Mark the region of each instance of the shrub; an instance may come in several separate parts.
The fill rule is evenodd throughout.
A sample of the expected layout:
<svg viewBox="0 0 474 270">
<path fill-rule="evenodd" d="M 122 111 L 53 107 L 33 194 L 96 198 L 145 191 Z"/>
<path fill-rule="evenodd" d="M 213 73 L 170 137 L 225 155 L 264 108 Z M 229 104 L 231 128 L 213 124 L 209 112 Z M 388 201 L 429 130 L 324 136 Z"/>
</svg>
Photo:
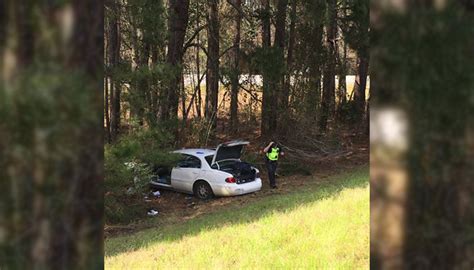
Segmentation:
<svg viewBox="0 0 474 270">
<path fill-rule="evenodd" d="M 105 173 L 105 214 L 107 223 L 128 223 L 144 213 L 144 207 L 141 200 L 148 187 L 155 166 L 171 166 L 177 162 L 179 156 L 174 154 L 168 153 L 172 145 L 173 138 L 169 133 L 159 129 L 150 129 L 121 137 L 116 143 L 105 147 L 105 161 L 104 165 Z"/>
</svg>

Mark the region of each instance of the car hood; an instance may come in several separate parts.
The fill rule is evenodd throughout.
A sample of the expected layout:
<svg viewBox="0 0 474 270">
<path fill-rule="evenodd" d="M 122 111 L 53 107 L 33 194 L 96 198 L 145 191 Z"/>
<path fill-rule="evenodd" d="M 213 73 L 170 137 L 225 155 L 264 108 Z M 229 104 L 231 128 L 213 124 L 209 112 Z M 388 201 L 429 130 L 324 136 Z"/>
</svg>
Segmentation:
<svg viewBox="0 0 474 270">
<path fill-rule="evenodd" d="M 239 141 L 232 141 L 220 144 L 216 149 L 216 152 L 213 158 L 212 163 L 213 164 L 220 161 L 224 160 L 233 159 L 240 159 L 242 152 L 242 150 L 244 146 L 249 144 L 250 143 L 246 141 L 242 141 L 238 140 Z"/>
</svg>

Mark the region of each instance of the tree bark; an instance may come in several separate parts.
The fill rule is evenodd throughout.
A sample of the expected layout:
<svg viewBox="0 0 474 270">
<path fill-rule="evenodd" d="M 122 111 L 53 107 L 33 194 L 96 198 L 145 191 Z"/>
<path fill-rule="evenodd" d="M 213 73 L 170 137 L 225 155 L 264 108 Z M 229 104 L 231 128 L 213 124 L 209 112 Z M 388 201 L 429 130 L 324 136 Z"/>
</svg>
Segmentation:
<svg viewBox="0 0 474 270">
<path fill-rule="evenodd" d="M 184 52 L 183 48 L 185 35 L 188 24 L 189 14 L 189 0 L 170 0 L 168 14 L 169 14 L 168 25 L 169 32 L 168 53 L 166 63 L 175 68 L 174 74 L 172 78 L 169 86 L 166 91 L 165 95 L 167 98 L 167 102 L 162 103 L 163 109 L 162 107 L 161 116 L 162 120 L 166 120 L 177 117 L 179 102 L 179 91 L 181 82 L 182 70 L 182 60 Z"/>
<path fill-rule="evenodd" d="M 275 75 L 271 83 L 274 90 L 273 97 L 271 104 L 271 112 L 269 122 L 269 132 L 272 134 L 281 133 L 281 131 L 278 127 L 278 122 L 281 121 L 281 115 L 285 115 L 285 110 L 281 106 L 283 97 L 284 77 L 284 54 L 286 39 L 286 15 L 288 0 L 279 0 L 277 3 L 277 9 L 276 18 L 275 33 L 274 46 L 277 50 L 278 63 L 281 63 L 281 73 Z"/>
<path fill-rule="evenodd" d="M 218 6 L 218 0 L 210 0 L 208 3 L 208 57 L 207 62 L 206 85 L 206 117 L 211 123 L 212 129 L 215 129 L 217 125 L 219 79 L 219 29 Z"/>
<path fill-rule="evenodd" d="M 75 25 L 73 44 L 74 51 L 71 59 L 73 63 L 80 63 L 88 75 L 92 76 L 92 78 L 98 78 L 103 79 L 103 16 L 104 12 L 103 5 L 103 0 L 96 1 L 92 0 L 86 0 L 82 1 L 78 0 L 73 0 L 73 5 L 77 21 L 81 21 Z M 103 8 L 98 8 L 100 4 Z M 100 43 L 101 47 L 97 47 Z"/>
<path fill-rule="evenodd" d="M 196 60 L 197 80 L 197 97 L 195 101 L 196 112 L 198 119 L 201 119 L 202 115 L 201 113 L 202 105 L 201 87 L 201 83 L 200 76 L 201 78 L 201 73 L 200 64 L 201 66 L 200 59 L 200 48 L 198 45 L 196 48 L 195 46 L 196 54 Z M 197 20 L 198 24 L 197 26 L 199 29 L 200 25 L 200 13 L 198 13 L 198 17 Z M 200 44 L 200 31 L 197 35 L 197 44 Z"/>
<path fill-rule="evenodd" d="M 291 0 L 291 10 L 290 19 L 291 19 L 289 31 L 289 40 L 287 56 L 287 70 L 286 74 L 287 74 L 285 81 L 285 86 L 283 87 L 282 96 L 280 103 L 282 108 L 286 113 L 282 114 L 287 117 L 289 112 L 288 104 L 290 92 L 291 82 L 291 77 L 293 69 L 293 58 L 296 36 L 296 22 L 297 18 L 296 14 L 297 0 Z M 288 119 L 284 119 L 284 121 L 286 120 Z"/>
<path fill-rule="evenodd" d="M 72 0 L 74 10 L 75 26 L 74 33 L 71 39 L 73 43 L 72 57 L 70 62 L 71 66 L 85 71 L 85 83 L 90 91 L 95 91 L 91 94 L 94 110 L 91 114 L 96 116 L 94 122 L 85 127 L 81 128 L 82 133 L 80 138 L 84 150 L 79 152 L 77 156 L 77 161 L 81 169 L 75 179 L 76 183 L 69 188 L 72 202 L 70 212 L 66 212 L 71 217 L 63 227 L 64 231 L 72 228 L 72 234 L 80 239 L 68 238 L 64 239 L 62 233 L 52 234 L 57 244 L 57 253 L 69 256 L 62 262 L 67 262 L 72 267 L 61 267 L 65 268 L 92 268 L 103 263 L 103 254 L 97 250 L 103 250 L 103 217 L 104 213 L 103 202 L 103 119 L 102 111 L 103 97 L 101 89 L 104 75 L 103 68 L 104 41 L 103 37 L 104 21 L 104 1 L 98 0 Z M 63 246 L 72 247 L 75 253 L 65 253 Z M 59 260 L 53 257 L 54 261 Z"/>
<path fill-rule="evenodd" d="M 9 13 L 8 15 L 9 8 L 8 1 L 0 1 L 0 74 L 1 74 L 3 73 L 4 69 L 4 49 L 6 45 L 7 41 L 8 24 L 9 20 Z M 2 79 L 1 75 L 0 76 L 0 80 Z"/>
<path fill-rule="evenodd" d="M 306 24 L 311 31 L 310 36 L 304 44 L 303 50 L 307 51 L 308 58 L 305 64 L 308 68 L 307 73 L 303 75 L 307 77 L 307 91 L 305 91 L 303 99 L 304 107 L 304 111 L 307 116 L 305 118 L 303 122 L 316 127 L 321 116 L 321 96 L 322 90 L 321 86 L 322 76 L 322 72 L 324 64 L 324 60 L 322 56 L 324 51 L 324 23 L 325 19 L 324 16 L 326 9 L 326 5 L 323 0 L 318 2 L 306 3 L 309 13 L 308 15 L 313 19 Z"/>
<path fill-rule="evenodd" d="M 233 45 L 233 59 L 231 76 L 231 112 L 230 116 L 231 124 L 231 132 L 236 132 L 239 123 L 238 118 L 238 103 L 239 83 L 240 67 L 239 69 L 240 53 L 240 37 L 242 14 L 241 4 L 241 0 L 232 0 L 234 5 L 235 13 L 235 33 Z"/>
<path fill-rule="evenodd" d="M 356 118 L 360 121 L 364 118 L 366 106 L 366 85 L 368 72 L 369 62 L 369 56 L 360 55 L 358 59 L 358 73 L 356 77 L 353 91 L 354 95 L 354 99 L 355 107 Z"/>
<path fill-rule="evenodd" d="M 285 25 L 286 27 L 286 14 L 288 2 L 288 0 L 278 0 L 276 17 L 275 34 L 274 46 L 280 48 L 285 48 L 286 36 Z"/>
<path fill-rule="evenodd" d="M 343 119 L 342 114 L 344 105 L 347 103 L 347 83 L 346 79 L 347 73 L 347 45 L 344 41 L 343 51 L 343 55 L 339 62 L 339 77 L 338 94 L 337 117 L 340 121 L 341 120 Z"/>
<path fill-rule="evenodd" d="M 323 77 L 323 92 L 321 108 L 321 116 L 319 126 L 321 131 L 325 131 L 327 128 L 327 124 L 328 120 L 333 118 L 335 110 L 335 77 L 336 55 L 335 45 L 337 33 L 336 16 L 336 0 L 329 0 L 327 5 L 328 11 L 329 19 L 327 27 L 327 39 L 325 43 L 326 50 L 327 56 L 326 62 L 324 66 Z"/>
<path fill-rule="evenodd" d="M 144 118 L 148 124 L 153 127 L 157 122 L 153 115 L 148 114 L 151 107 L 151 99 L 149 85 L 149 76 L 142 76 L 138 82 L 138 87 L 137 91 L 141 98 L 140 106 L 138 109 L 138 115 L 139 125 L 142 126 L 144 125 Z M 149 68 L 150 46 L 146 38 L 145 38 L 147 34 L 146 30 L 142 30 L 143 32 L 143 36 L 141 44 L 141 51 L 139 55 L 138 67 L 137 68 L 145 73 Z"/>
<path fill-rule="evenodd" d="M 119 12 L 118 7 L 116 3 L 112 3 L 110 7 L 113 14 L 109 22 L 109 35 L 108 44 L 109 64 L 109 68 L 111 72 L 118 66 L 120 55 L 120 48 L 119 27 L 118 20 Z M 121 85 L 112 75 L 111 80 L 111 93 L 112 91 L 110 102 L 111 106 L 110 129 L 111 141 L 115 141 L 119 133 L 120 125 L 120 113 Z"/>
<path fill-rule="evenodd" d="M 109 78 L 106 76 L 104 79 L 104 107 L 105 123 L 106 131 L 105 138 L 107 143 L 111 143 L 111 137 L 110 120 L 110 116 L 109 112 L 110 108 L 109 103 Z"/>
<path fill-rule="evenodd" d="M 18 38 L 18 45 L 16 49 L 16 59 L 18 68 L 25 67 L 32 63 L 34 54 L 35 44 L 36 39 L 35 36 L 35 24 L 33 12 L 34 4 L 35 1 L 29 0 L 19 0 L 13 5 L 14 9 L 15 25 L 15 30 L 17 34 Z"/>
<path fill-rule="evenodd" d="M 270 104 L 272 99 L 271 94 L 272 89 L 271 88 L 268 81 L 267 82 L 268 78 L 262 72 L 263 89 L 262 100 L 261 123 L 261 133 L 263 137 L 267 137 L 269 134 L 269 121 L 271 113 L 271 108 Z M 271 44 L 271 36 L 270 21 L 271 17 L 270 10 L 270 4 L 269 0 L 261 0 L 262 2 L 263 8 L 261 12 L 262 26 L 262 48 L 266 49 L 270 48 Z"/>
</svg>

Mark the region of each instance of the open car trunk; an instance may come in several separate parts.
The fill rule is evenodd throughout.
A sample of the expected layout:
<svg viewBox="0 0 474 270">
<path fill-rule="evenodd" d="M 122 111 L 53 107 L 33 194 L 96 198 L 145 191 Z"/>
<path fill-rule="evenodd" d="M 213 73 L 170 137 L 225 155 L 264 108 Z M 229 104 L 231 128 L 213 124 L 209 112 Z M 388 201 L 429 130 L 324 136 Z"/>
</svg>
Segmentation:
<svg viewBox="0 0 474 270">
<path fill-rule="evenodd" d="M 232 174 L 237 181 L 237 184 L 247 183 L 256 180 L 256 169 L 254 168 L 248 163 L 240 161 L 241 154 L 244 146 L 250 143 L 249 142 L 243 141 L 232 141 L 226 143 L 220 144 L 216 149 L 216 153 L 213 158 L 212 167 Z"/>
<path fill-rule="evenodd" d="M 233 160 L 235 161 L 227 161 L 220 166 L 219 170 L 227 172 L 232 174 L 236 180 L 237 184 L 241 184 L 250 182 L 255 181 L 257 175 L 256 170 L 255 168 L 248 163 L 237 160 Z"/>
<path fill-rule="evenodd" d="M 216 163 L 228 160 L 240 160 L 240 159 L 242 152 L 244 146 L 249 144 L 249 142 L 243 141 L 231 141 L 219 145 L 216 149 L 216 152 L 214 156 L 212 161 L 212 165 Z"/>
</svg>

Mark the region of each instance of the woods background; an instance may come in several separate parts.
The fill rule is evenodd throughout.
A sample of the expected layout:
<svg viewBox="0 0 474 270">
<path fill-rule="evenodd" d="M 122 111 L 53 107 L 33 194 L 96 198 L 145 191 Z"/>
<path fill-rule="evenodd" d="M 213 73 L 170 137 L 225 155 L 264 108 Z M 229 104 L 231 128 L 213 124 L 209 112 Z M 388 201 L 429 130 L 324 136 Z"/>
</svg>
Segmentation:
<svg viewBox="0 0 474 270">
<path fill-rule="evenodd" d="M 183 1 L 142 1 L 107 1 L 106 6 L 106 80 L 104 85 L 106 134 L 108 142 L 114 142 L 120 134 L 125 134 L 132 129 L 156 128 L 174 120 L 173 132 L 179 146 L 191 142 L 196 146 L 207 144 L 209 137 L 213 139 L 223 135 L 242 136 L 252 140 L 273 137 L 298 139 L 311 134 L 323 135 L 339 126 L 360 127 L 365 119 L 369 54 L 369 1 Z M 345 79 L 347 75 L 357 76 L 349 89 Z"/>
</svg>

